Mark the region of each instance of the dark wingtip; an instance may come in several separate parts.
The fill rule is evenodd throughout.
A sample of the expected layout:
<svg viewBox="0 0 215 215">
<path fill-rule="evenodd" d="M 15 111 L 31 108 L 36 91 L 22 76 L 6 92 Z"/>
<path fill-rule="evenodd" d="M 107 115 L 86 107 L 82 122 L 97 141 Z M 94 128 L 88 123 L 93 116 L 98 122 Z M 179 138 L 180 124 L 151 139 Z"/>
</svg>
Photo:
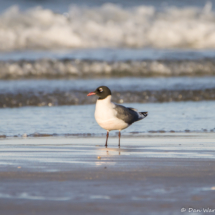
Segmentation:
<svg viewBox="0 0 215 215">
<path fill-rule="evenodd" d="M 148 116 L 148 112 L 141 112 L 142 116 L 143 114 L 145 118 L 146 117 Z"/>
</svg>

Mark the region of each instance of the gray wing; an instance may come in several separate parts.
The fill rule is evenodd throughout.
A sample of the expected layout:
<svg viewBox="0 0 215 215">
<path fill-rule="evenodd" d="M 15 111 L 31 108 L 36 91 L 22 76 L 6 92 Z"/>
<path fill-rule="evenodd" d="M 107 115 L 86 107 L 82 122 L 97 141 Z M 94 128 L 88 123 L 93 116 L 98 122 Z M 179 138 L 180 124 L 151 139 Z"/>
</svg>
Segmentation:
<svg viewBox="0 0 215 215">
<path fill-rule="evenodd" d="M 138 112 L 134 111 L 135 109 L 133 111 L 133 108 L 127 108 L 121 105 L 115 104 L 116 105 L 115 108 L 117 112 L 117 118 L 121 119 L 130 125 L 131 124 L 134 122 L 139 120 L 139 116 Z"/>
</svg>

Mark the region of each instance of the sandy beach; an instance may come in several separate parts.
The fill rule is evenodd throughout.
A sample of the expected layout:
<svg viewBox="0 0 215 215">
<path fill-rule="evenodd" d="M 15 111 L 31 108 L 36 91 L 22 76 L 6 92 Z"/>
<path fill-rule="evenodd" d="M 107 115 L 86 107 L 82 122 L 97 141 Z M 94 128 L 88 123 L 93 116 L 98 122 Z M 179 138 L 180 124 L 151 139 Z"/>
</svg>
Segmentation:
<svg viewBox="0 0 215 215">
<path fill-rule="evenodd" d="M 60 214 L 180 214 L 190 214 L 198 209 L 198 214 L 204 214 L 204 210 L 209 209 L 213 210 L 215 201 L 215 158 L 214 133 L 171 133 L 167 134 L 151 134 L 122 137 L 121 148 L 117 148 L 117 137 L 110 137 L 108 149 L 104 147 L 104 137 L 57 137 L 35 138 L 0 138 L 0 202 L 1 214 L 20 214 L 24 215 L 39 214 L 49 215 Z"/>
</svg>

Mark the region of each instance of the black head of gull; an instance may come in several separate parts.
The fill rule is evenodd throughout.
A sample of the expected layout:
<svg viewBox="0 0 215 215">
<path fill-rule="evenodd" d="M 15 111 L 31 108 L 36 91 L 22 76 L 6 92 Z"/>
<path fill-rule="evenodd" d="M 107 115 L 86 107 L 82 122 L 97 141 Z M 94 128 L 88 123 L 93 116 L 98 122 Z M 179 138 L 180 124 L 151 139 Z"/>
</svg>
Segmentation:
<svg viewBox="0 0 215 215">
<path fill-rule="evenodd" d="M 96 95 L 100 98 L 97 98 L 101 100 L 104 99 L 108 96 L 111 95 L 111 91 L 110 90 L 107 86 L 102 86 L 98 87 L 95 91 L 88 94 L 87 96 Z"/>
<path fill-rule="evenodd" d="M 105 86 L 99 86 L 95 91 L 88 94 L 87 96 L 96 95 L 99 97 L 96 103 L 95 116 L 95 118 L 97 122 L 103 129 L 107 130 L 106 142 L 105 146 L 107 147 L 107 143 L 109 134 L 109 131 L 116 130 L 120 131 L 119 132 L 119 148 L 120 146 L 120 142 L 121 130 L 125 129 L 126 128 L 135 122 L 144 119 L 148 114 L 148 112 L 140 112 L 133 108 L 129 107 L 125 107 L 111 102 L 111 92 L 109 88 Z"/>
</svg>

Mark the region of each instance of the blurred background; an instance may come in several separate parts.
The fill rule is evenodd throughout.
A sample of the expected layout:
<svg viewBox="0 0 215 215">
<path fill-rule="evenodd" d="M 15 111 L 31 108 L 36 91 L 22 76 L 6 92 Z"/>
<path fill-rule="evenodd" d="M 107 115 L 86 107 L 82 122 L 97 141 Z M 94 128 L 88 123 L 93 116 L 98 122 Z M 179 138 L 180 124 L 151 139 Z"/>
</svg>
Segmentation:
<svg viewBox="0 0 215 215">
<path fill-rule="evenodd" d="M 184 0 L 132 0 L 115 0 L 111 1 L 97 0 L 87 0 L 83 1 L 69 0 L 9 0 L 0 2 L 0 136 L 75 135 L 99 135 L 105 132 L 98 127 L 93 117 L 95 97 L 86 97 L 87 93 L 102 85 L 107 85 L 112 91 L 114 102 L 136 107 L 141 111 L 149 111 L 149 116 L 141 123 L 127 129 L 128 133 L 169 132 L 214 132 L 215 106 L 215 0 L 208 1 Z"/>
</svg>

